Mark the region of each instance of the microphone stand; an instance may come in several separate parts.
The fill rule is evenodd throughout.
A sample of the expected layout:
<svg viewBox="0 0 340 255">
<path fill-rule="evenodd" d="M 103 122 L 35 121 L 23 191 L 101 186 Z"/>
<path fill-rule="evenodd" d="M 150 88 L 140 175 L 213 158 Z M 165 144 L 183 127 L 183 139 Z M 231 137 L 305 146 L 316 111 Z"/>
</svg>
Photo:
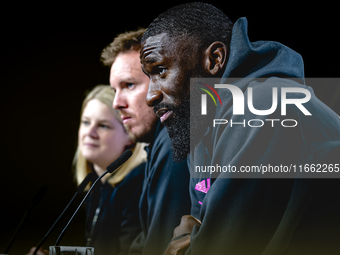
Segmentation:
<svg viewBox="0 0 340 255">
<path fill-rule="evenodd" d="M 68 204 L 62 212 L 49 230 L 43 238 L 39 243 L 33 253 L 33 255 L 36 255 L 38 251 L 43 244 L 46 240 L 57 224 L 63 216 L 67 210 L 73 202 L 76 197 L 83 192 L 87 184 L 94 179 L 96 175 L 92 172 L 86 176 L 82 182 L 78 187 L 76 192 Z"/>
<path fill-rule="evenodd" d="M 93 184 L 90 189 L 84 197 L 80 204 L 79 205 L 75 212 L 70 219 L 66 226 L 62 231 L 57 240 L 55 244 L 55 246 L 59 246 L 59 244 L 65 233 L 73 219 L 77 213 L 80 209 L 83 204 L 93 189 L 98 181 L 102 179 L 109 171 L 107 169 L 100 177 L 96 179 L 96 180 Z"/>
<path fill-rule="evenodd" d="M 116 172 L 118 168 L 130 158 L 132 154 L 132 150 L 126 150 L 120 157 L 108 166 L 106 171 L 99 177 L 97 178 L 83 199 L 65 227 L 59 236 L 55 244 L 55 246 L 50 246 L 49 253 L 51 255 L 60 255 L 65 253 L 66 254 L 84 254 L 89 255 L 94 254 L 94 248 L 92 247 L 75 247 L 59 246 L 60 242 L 69 226 L 72 221 L 77 213 L 80 209 L 91 192 L 98 182 L 100 180 L 108 173 L 112 173 Z"/>
</svg>

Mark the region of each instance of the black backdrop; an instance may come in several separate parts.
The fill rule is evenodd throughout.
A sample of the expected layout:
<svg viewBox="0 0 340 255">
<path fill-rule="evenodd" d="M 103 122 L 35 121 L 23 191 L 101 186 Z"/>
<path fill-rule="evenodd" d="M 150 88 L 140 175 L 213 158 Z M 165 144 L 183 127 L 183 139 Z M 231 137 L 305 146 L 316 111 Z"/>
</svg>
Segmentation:
<svg viewBox="0 0 340 255">
<path fill-rule="evenodd" d="M 30 247 L 37 244 L 72 196 L 76 188 L 71 170 L 72 159 L 76 148 L 80 106 L 85 92 L 97 84 L 108 84 L 109 69 L 99 62 L 101 50 L 110 43 L 116 34 L 139 27 L 145 27 L 161 12 L 175 5 L 173 1 L 149 4 L 145 2 L 136 3 L 109 1 L 83 2 L 78 5 L 71 2 L 65 3 L 48 1 L 40 4 L 27 3 L 23 5 L 18 2 L 2 6 L 1 29 L 1 94 L 1 151 L 0 220 L 0 253 L 4 251 L 5 247 L 32 198 L 42 185 L 47 185 L 49 189 L 42 202 L 35 208 L 14 244 L 10 254 L 25 254 Z M 220 1 L 213 4 L 225 12 L 234 22 L 241 17 L 247 17 L 249 24 L 249 36 L 251 41 L 262 40 L 272 40 L 281 42 L 299 52 L 305 60 L 305 72 L 307 77 L 339 77 L 339 47 L 337 42 L 339 37 L 339 22 L 335 16 L 337 7 L 325 4 L 314 6 L 274 1 L 270 4 L 248 4 L 240 1 L 236 4 Z M 84 212 L 82 211 L 73 223 L 62 241 L 61 245 L 82 245 L 84 233 Z M 339 86 L 320 86 L 314 88 L 316 94 L 340 114 L 339 93 Z M 47 241 L 45 246 L 53 245 L 66 220 L 64 220 Z"/>
</svg>

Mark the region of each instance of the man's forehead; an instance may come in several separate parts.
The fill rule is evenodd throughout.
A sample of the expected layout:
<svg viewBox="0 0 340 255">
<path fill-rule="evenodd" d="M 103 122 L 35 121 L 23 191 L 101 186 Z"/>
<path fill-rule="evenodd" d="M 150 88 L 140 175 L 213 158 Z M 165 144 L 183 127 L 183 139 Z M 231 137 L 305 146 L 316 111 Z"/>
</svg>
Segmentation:
<svg viewBox="0 0 340 255">
<path fill-rule="evenodd" d="M 123 53 L 118 55 L 115 61 L 112 65 L 110 71 L 110 84 L 112 85 L 116 85 L 122 82 L 132 82 L 140 78 L 141 74 L 143 77 L 144 75 L 141 69 L 139 59 L 139 52 L 135 52 Z"/>
<path fill-rule="evenodd" d="M 168 40 L 169 36 L 168 37 L 168 33 L 164 32 L 153 36 L 148 37 L 145 41 L 144 43 L 149 44 L 157 44 L 163 42 L 164 40 Z"/>
<path fill-rule="evenodd" d="M 110 73 L 116 72 L 120 72 L 126 70 L 130 70 L 130 71 L 134 70 L 138 70 L 140 69 L 139 58 L 139 52 L 135 51 L 130 51 L 132 52 L 123 53 L 119 53 L 111 67 Z"/>
<path fill-rule="evenodd" d="M 148 37 L 144 42 L 142 45 L 141 51 L 140 54 L 140 59 L 144 59 L 146 60 L 152 53 L 152 55 L 156 53 L 162 53 L 164 49 L 166 49 L 170 42 L 169 37 L 167 33 L 162 33 L 157 35 Z"/>
</svg>

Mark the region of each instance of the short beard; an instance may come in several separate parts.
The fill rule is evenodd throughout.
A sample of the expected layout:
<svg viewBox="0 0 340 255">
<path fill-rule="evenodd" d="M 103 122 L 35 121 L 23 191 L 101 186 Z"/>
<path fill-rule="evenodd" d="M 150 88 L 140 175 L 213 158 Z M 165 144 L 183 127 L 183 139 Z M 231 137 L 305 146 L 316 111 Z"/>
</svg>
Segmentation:
<svg viewBox="0 0 340 255">
<path fill-rule="evenodd" d="M 154 135 L 156 131 L 157 125 L 159 120 L 158 120 L 155 115 L 155 118 L 144 123 L 145 126 L 144 127 L 143 133 L 137 134 L 132 132 L 129 125 L 128 124 L 124 124 L 124 127 L 127 132 L 128 133 L 131 140 L 135 142 L 138 142 L 149 143 L 154 139 Z"/>
<path fill-rule="evenodd" d="M 170 110 L 174 113 L 172 117 L 167 120 L 163 123 L 166 128 L 172 143 L 173 157 L 174 162 L 180 162 L 187 159 L 190 152 L 199 142 L 205 132 L 206 123 L 206 119 L 199 114 L 197 114 L 198 109 L 190 109 L 190 92 L 184 99 L 180 105 L 175 107 L 171 105 L 167 104 L 162 104 L 155 106 L 155 112 L 157 109 L 166 108 Z M 190 119 L 190 114 L 192 116 Z"/>
<path fill-rule="evenodd" d="M 166 128 L 172 143 L 173 157 L 174 162 L 181 162 L 186 159 L 190 151 L 190 94 L 183 100 L 183 101 L 180 105 L 175 107 L 171 105 L 162 103 L 154 107 L 154 111 L 157 111 L 157 109 L 166 108 L 170 111 L 174 111 L 172 117 L 165 121 L 163 123 Z"/>
<path fill-rule="evenodd" d="M 190 93 L 184 100 L 181 105 L 173 109 L 172 109 L 174 113 L 173 117 L 170 122 L 165 121 L 164 124 L 166 127 L 170 138 L 172 142 L 173 158 L 175 162 L 180 162 L 186 159 L 190 151 Z"/>
</svg>

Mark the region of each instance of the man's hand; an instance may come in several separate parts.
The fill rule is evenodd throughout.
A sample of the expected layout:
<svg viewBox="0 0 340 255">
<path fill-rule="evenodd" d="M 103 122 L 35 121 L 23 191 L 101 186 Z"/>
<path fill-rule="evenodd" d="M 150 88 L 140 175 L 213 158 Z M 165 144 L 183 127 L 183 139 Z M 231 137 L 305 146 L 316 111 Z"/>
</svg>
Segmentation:
<svg viewBox="0 0 340 255">
<path fill-rule="evenodd" d="M 196 218 L 190 215 L 183 215 L 181 219 L 180 225 L 178 226 L 174 229 L 173 238 L 175 238 L 179 236 L 184 234 L 191 233 L 193 229 L 194 225 L 196 225 L 200 226 L 201 224 L 201 222 Z"/>
<path fill-rule="evenodd" d="M 191 233 L 193 229 L 194 225 L 196 225 L 200 226 L 201 222 L 197 219 L 194 217 L 190 215 L 186 215 L 181 218 L 181 220 L 180 225 L 174 229 L 173 238 L 163 255 L 183 255 L 190 245 L 190 241 Z"/>
</svg>

